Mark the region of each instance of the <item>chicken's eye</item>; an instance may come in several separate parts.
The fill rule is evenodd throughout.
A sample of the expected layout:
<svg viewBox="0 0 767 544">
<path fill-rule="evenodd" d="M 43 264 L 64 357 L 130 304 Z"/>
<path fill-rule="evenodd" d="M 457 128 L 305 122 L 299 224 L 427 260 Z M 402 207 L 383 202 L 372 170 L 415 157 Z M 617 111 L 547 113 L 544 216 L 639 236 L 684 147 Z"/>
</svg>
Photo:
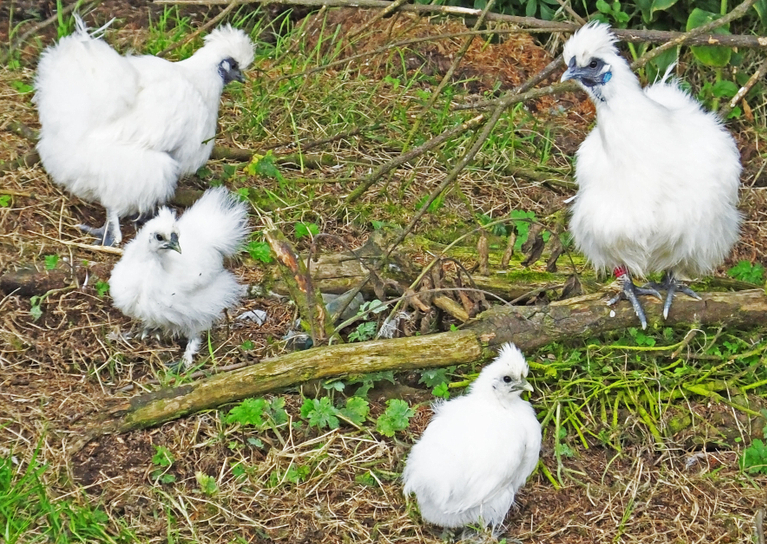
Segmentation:
<svg viewBox="0 0 767 544">
<path fill-rule="evenodd" d="M 512 381 L 511 377 L 507 375 L 503 377 L 503 381 L 506 383 L 510 383 Z"/>
<path fill-rule="evenodd" d="M 155 235 L 155 239 L 158 241 L 163 241 L 164 239 L 162 235 L 158 233 L 158 234 Z"/>
<path fill-rule="evenodd" d="M 598 65 L 597 61 L 596 60 L 592 60 L 589 65 L 589 67 L 593 69 L 597 67 Z"/>
</svg>

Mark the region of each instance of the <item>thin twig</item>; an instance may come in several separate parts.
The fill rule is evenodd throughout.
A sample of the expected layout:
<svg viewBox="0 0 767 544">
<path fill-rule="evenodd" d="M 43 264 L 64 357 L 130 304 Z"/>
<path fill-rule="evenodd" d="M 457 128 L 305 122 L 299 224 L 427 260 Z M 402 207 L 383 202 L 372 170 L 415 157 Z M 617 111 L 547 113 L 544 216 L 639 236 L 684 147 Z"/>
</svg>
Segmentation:
<svg viewBox="0 0 767 544">
<path fill-rule="evenodd" d="M 420 126 L 423 119 L 430 110 L 440 96 L 444 89 L 450 81 L 457 68 L 474 40 L 474 36 L 468 36 L 455 56 L 448 70 L 444 75 L 437 88 L 432 92 L 429 100 L 417 116 L 406 141 L 404 146 L 405 150 L 409 145 Z M 489 0 L 472 29 L 474 31 L 478 31 L 484 23 L 486 17 L 489 11 L 494 4 L 496 0 Z"/>
<path fill-rule="evenodd" d="M 686 45 L 719 45 L 729 47 L 767 49 L 767 37 L 743 35 L 719 35 L 704 30 L 705 34 L 697 34 L 684 40 Z M 548 32 L 572 32 L 582 26 L 574 23 L 549 21 L 535 18 L 492 13 L 487 16 L 488 21 L 509 23 L 525 27 L 535 27 L 546 28 Z M 664 43 L 686 34 L 680 32 L 652 30 L 615 29 L 611 30 L 622 40 L 634 43 Z M 385 0 L 280 0 L 280 4 L 325 7 L 387 8 L 392 2 Z M 442 14 L 463 17 L 478 17 L 482 10 L 461 7 L 417 4 L 404 4 L 398 9 L 408 12 Z M 154 4 L 205 5 L 215 5 L 230 4 L 233 0 L 154 0 Z M 270 3 L 274 0 L 236 0 L 237 4 Z M 728 21 L 725 21 L 711 28 L 717 28 Z"/>
<path fill-rule="evenodd" d="M 168 53 L 191 42 L 201 34 L 216 24 L 227 16 L 238 4 L 236 3 L 231 3 L 216 16 L 196 30 L 196 31 L 188 35 L 186 38 L 167 47 L 163 50 L 159 52 L 156 56 L 163 57 Z"/>
<path fill-rule="evenodd" d="M 363 182 L 357 187 L 346 197 L 345 204 L 349 205 L 355 201 L 371 186 L 381 177 L 393 169 L 415 158 L 440 145 L 444 142 L 458 135 L 479 125 L 484 119 L 484 115 L 479 115 L 460 125 L 448 130 L 406 153 L 400 155 L 393 160 L 381 166 L 367 176 Z"/>
<path fill-rule="evenodd" d="M 274 80 L 278 82 L 284 79 L 289 79 L 306 76 L 318 72 L 337 66 L 343 65 L 359 59 L 368 59 L 373 56 L 387 52 L 392 49 L 416 44 L 425 42 L 451 39 L 466 36 L 475 36 L 499 34 L 516 34 L 547 33 L 552 31 L 550 29 L 540 28 L 514 28 L 511 29 L 476 30 L 413 38 L 396 42 L 389 43 L 374 50 L 357 54 L 324 64 L 301 72 L 288 74 L 280 77 Z"/>
<path fill-rule="evenodd" d="M 510 106 L 516 103 L 523 102 L 544 96 L 563 93 L 576 90 L 577 86 L 569 81 L 533 90 L 519 94 L 518 92 L 513 91 L 499 101 L 494 112 L 484 125 L 482 130 L 477 136 L 473 145 L 464 155 L 436 189 L 432 192 L 430 196 L 414 216 L 410 223 L 400 234 L 387 252 L 387 256 L 399 245 L 412 230 L 431 205 L 448 186 L 453 183 L 462 170 L 470 163 L 482 147 L 485 141 L 505 110 Z M 527 84 L 519 88 L 524 88 Z"/>
<path fill-rule="evenodd" d="M 36 235 L 58 243 L 64 245 L 96 252 L 106 253 L 114 255 L 122 255 L 124 251 L 120 248 L 106 246 L 86 244 L 77 242 L 63 240 L 51 237 L 42 233 L 36 233 Z"/>
<path fill-rule="evenodd" d="M 711 22 L 681 34 L 677 37 L 655 48 L 632 63 L 631 68 L 634 70 L 641 68 L 648 62 L 671 48 L 690 43 L 693 38 L 708 34 L 721 27 L 745 15 L 751 7 L 755 4 L 757 0 L 745 0 L 730 12 L 722 17 Z M 719 36 L 713 35 L 707 43 L 709 45 L 721 45 L 722 42 Z"/>
<path fill-rule="evenodd" d="M 398 9 L 408 1 L 406 0 L 395 0 L 369 20 L 360 28 L 350 33 L 347 37 L 350 41 L 364 32 L 374 25 L 378 21 Z"/>
<path fill-rule="evenodd" d="M 759 66 L 752 76 L 749 79 L 739 90 L 729 103 L 722 107 L 719 113 L 722 118 L 726 118 L 732 109 L 736 107 L 739 102 L 744 99 L 745 96 L 751 89 L 767 72 L 767 58 Z"/>
</svg>

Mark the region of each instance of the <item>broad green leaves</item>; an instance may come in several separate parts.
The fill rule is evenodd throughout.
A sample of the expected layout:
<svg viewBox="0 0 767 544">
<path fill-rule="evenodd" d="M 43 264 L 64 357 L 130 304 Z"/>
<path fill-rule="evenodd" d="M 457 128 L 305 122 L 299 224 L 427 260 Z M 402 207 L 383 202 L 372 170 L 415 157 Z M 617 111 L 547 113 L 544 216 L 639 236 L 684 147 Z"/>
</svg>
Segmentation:
<svg viewBox="0 0 767 544">
<path fill-rule="evenodd" d="M 717 67 L 721 67 L 726 66 L 729 62 L 733 51 L 729 47 L 711 46 L 692 46 L 691 50 L 696 58 L 698 60 L 705 65 Z M 690 14 L 687 21 L 686 30 L 688 32 L 695 28 L 702 26 L 718 19 L 721 15 L 696 8 Z M 713 30 L 713 34 L 730 34 L 729 25 Z"/>
</svg>

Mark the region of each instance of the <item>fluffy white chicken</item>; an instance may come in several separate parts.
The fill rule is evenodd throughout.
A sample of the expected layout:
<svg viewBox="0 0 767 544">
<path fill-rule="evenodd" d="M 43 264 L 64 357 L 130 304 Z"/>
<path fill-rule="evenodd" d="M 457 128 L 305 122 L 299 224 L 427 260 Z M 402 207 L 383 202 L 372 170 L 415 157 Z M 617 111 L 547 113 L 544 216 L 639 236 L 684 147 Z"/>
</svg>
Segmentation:
<svg viewBox="0 0 767 544">
<path fill-rule="evenodd" d="M 78 17 L 76 32 L 45 50 L 39 62 L 35 83 L 35 95 L 41 126 L 38 150 L 44 167 L 54 181 L 79 198 L 98 202 L 107 209 L 107 221 L 101 229 L 79 226 L 97 237 L 107 246 L 121 243 L 120 218 L 130 214 L 148 214 L 172 196 L 179 176 L 193 173 L 207 162 L 213 147 L 220 97 L 224 86 L 231 81 L 243 81 L 242 71 L 254 60 L 253 44 L 245 33 L 228 25 L 215 30 L 205 37 L 205 45 L 187 60 L 172 62 L 153 56 L 121 56 L 104 41 L 90 34 Z"/>
<path fill-rule="evenodd" d="M 568 67 L 561 80 L 574 79 L 588 93 L 597 110 L 597 124 L 577 151 L 575 175 L 579 188 L 573 205 L 570 226 L 576 245 L 599 271 L 612 270 L 622 284 L 622 292 L 608 303 L 613 304 L 623 297 L 631 302 L 643 328 L 648 324 L 637 295 L 650 294 L 659 297 L 658 288 L 667 290 L 663 313 L 666 319 L 676 290 L 699 299 L 693 291 L 678 282 L 677 276 L 690 278 L 708 274 L 726 258 L 739 236 L 740 215 L 737 209 L 739 178 L 741 169 L 739 153 L 733 139 L 715 114 L 703 110 L 697 101 L 666 78 L 643 89 L 627 63 L 614 46 L 616 39 L 607 25 L 590 23 L 575 33 L 564 46 L 564 60 Z M 665 273 L 661 284 L 650 284 L 642 288 L 635 286 L 630 276 L 642 277 L 661 270 Z"/>
<path fill-rule="evenodd" d="M 526 379 L 528 366 L 521 352 L 512 344 L 505 344 L 494 362 L 484 368 L 466 395 L 435 406 L 435 414 L 419 441 L 414 445 L 407 460 L 403 475 L 405 494 L 415 493 L 423 519 L 431 523 L 452 528 L 474 523 L 497 526 L 502 523 L 518 492 L 537 464 L 541 442 L 541 428 L 531 404 L 519 398 L 522 391 L 533 391 Z"/>
<path fill-rule="evenodd" d="M 249 232 L 246 206 L 221 187 L 207 190 L 200 199 L 178 219 L 170 209 L 163 207 L 156 217 L 146 223 L 133 240 L 126 245 L 123 256 L 113 269 L 109 284 L 114 305 L 125 314 L 142 322 L 146 330 L 158 329 L 174 337 L 182 336 L 188 339 L 183 358 L 184 367 L 188 369 L 201 343 L 201 333 L 209 329 L 225 310 L 235 305 L 246 290 L 223 265 L 223 258 L 234 255 Z"/>
</svg>

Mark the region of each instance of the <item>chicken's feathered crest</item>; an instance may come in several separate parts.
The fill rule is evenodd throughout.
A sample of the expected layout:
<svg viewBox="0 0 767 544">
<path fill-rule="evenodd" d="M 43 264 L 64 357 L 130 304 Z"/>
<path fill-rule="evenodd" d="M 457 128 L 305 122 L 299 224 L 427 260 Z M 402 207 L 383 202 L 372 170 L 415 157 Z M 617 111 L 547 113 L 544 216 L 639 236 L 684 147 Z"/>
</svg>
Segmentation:
<svg viewBox="0 0 767 544">
<path fill-rule="evenodd" d="M 521 351 L 512 343 L 505 343 L 501 348 L 495 360 L 484 368 L 478 377 L 473 383 L 470 388 L 470 392 L 484 389 L 489 392 L 493 386 L 493 381 L 502 380 L 504 376 L 508 376 L 515 382 L 520 382 L 527 377 L 529 369 L 528 365 Z"/>
<path fill-rule="evenodd" d="M 205 48 L 206 50 L 210 49 L 215 55 L 219 56 L 223 59 L 230 55 L 243 69 L 249 65 L 254 60 L 254 51 L 253 44 L 249 37 L 242 30 L 234 28 L 228 24 L 215 29 L 204 38 Z"/>
<path fill-rule="evenodd" d="M 572 58 L 575 57 L 576 62 L 579 66 L 583 66 L 591 59 L 595 57 L 604 59 L 611 55 L 619 55 L 615 44 L 617 40 L 616 36 L 611 32 L 609 25 L 597 21 L 593 21 L 577 30 L 564 46 L 563 57 L 566 65 L 569 65 Z"/>
</svg>

